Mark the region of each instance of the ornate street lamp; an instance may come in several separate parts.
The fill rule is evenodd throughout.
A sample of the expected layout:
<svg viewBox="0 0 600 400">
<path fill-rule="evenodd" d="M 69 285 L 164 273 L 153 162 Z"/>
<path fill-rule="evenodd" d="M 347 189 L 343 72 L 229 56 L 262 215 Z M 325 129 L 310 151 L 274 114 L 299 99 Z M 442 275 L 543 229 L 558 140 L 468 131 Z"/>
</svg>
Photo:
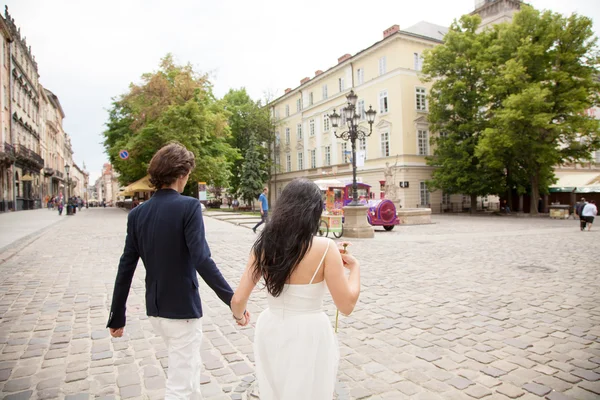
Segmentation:
<svg viewBox="0 0 600 400">
<path fill-rule="evenodd" d="M 345 140 L 350 140 L 352 148 L 352 170 L 353 174 L 352 191 L 352 201 L 347 205 L 352 206 L 358 206 L 362 205 L 358 201 L 358 195 L 356 175 L 356 143 L 357 139 L 363 139 L 372 135 L 372 127 L 377 112 L 370 107 L 365 113 L 369 127 L 368 132 L 359 125 L 361 116 L 357 114 L 356 105 L 358 97 L 352 89 L 347 96 L 347 106 L 340 111 L 344 114 L 347 126 L 347 130 L 339 133 L 336 130 L 340 124 L 341 116 L 337 114 L 335 108 L 329 116 L 331 124 L 334 129 L 334 133 L 337 138 Z"/>
<path fill-rule="evenodd" d="M 66 192 L 67 197 L 68 198 L 64 200 L 67 200 L 67 202 L 70 197 L 70 178 L 69 180 L 70 165 L 66 164 L 65 167 L 65 171 L 67 178 L 66 182 L 67 190 L 67 194 Z"/>
</svg>

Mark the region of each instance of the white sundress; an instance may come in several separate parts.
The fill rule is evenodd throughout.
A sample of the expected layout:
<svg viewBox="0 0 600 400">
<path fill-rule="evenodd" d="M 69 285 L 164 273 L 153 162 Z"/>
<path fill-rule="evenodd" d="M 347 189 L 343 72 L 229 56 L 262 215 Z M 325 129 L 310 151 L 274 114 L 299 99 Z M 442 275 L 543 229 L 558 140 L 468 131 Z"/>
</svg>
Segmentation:
<svg viewBox="0 0 600 400">
<path fill-rule="evenodd" d="M 331 400 L 333 397 L 339 361 L 339 347 L 329 319 L 323 310 L 322 303 L 325 292 L 325 282 L 313 283 L 327 253 L 327 248 L 309 284 L 286 284 L 280 296 L 274 297 L 268 294 L 267 298 L 269 307 L 261 313 L 257 321 L 255 330 L 254 349 L 260 400 Z"/>
</svg>

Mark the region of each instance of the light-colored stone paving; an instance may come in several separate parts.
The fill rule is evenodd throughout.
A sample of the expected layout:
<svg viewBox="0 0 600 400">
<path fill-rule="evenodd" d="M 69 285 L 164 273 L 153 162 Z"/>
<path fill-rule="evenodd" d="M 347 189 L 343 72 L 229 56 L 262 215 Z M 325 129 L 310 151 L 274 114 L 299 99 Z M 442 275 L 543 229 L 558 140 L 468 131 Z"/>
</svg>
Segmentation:
<svg viewBox="0 0 600 400">
<path fill-rule="evenodd" d="M 58 216 L 58 211 L 54 211 L 46 209 L 38 209 L 36 210 L 0 213 L 0 251 L 20 240 L 24 240 L 30 235 L 40 230 L 48 227 L 66 218 L 66 210 L 64 210 L 62 216 Z"/>
<path fill-rule="evenodd" d="M 338 336 L 342 358 L 336 394 L 339 399 L 552 399 L 598 399 L 600 392 L 600 232 L 579 232 L 577 221 L 489 217 L 435 216 L 433 225 L 398 227 L 392 232 L 377 232 L 374 240 L 353 240 L 352 252 L 361 260 L 362 294 L 354 314 L 341 318 Z M 124 244 L 126 213 L 115 209 L 90 209 L 47 228 L 38 238 L 0 264 L 0 393 L 5 399 L 163 398 L 167 363 L 165 348 L 160 338 L 155 336 L 144 313 L 144 266 L 138 266 L 128 303 L 128 321 L 125 338 L 111 340 L 105 327 L 118 259 Z M 252 326 L 238 329 L 225 305 L 201 282 L 204 316 L 202 391 L 207 399 L 245 399 L 257 392 L 253 385 Z M 206 217 L 207 234 L 213 256 L 232 286 L 237 284 L 255 236 L 249 229 Z M 255 319 L 266 304 L 265 292 L 255 292 L 249 307 Z M 330 300 L 325 305 L 333 323 L 335 310 Z"/>
</svg>

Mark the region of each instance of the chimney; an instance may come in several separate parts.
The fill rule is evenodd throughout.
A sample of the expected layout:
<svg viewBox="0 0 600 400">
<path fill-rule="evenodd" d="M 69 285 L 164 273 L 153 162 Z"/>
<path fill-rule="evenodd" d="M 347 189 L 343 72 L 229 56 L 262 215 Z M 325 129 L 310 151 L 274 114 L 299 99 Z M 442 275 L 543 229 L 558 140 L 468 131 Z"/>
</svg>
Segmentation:
<svg viewBox="0 0 600 400">
<path fill-rule="evenodd" d="M 309 81 L 311 79 L 308 77 L 306 77 L 299 82 L 301 82 L 301 86 L 302 85 Z"/>
<path fill-rule="evenodd" d="M 384 39 L 392 35 L 400 30 L 400 28 L 398 24 L 396 24 L 391 27 L 383 31 L 383 37 Z"/>
<path fill-rule="evenodd" d="M 315 71 L 315 77 L 323 73 L 323 72 L 322 70 L 319 70 Z"/>
<path fill-rule="evenodd" d="M 339 64 L 347 60 L 352 57 L 350 54 L 346 54 L 338 58 L 338 64 Z"/>
<path fill-rule="evenodd" d="M 291 88 L 286 88 L 285 90 L 285 94 L 289 93 L 291 90 Z"/>
</svg>

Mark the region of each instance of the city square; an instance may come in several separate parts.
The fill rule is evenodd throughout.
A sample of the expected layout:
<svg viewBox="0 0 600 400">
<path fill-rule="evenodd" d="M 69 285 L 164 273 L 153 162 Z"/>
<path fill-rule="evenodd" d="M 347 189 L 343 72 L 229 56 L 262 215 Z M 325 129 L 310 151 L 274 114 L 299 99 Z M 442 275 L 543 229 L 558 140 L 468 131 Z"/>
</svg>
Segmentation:
<svg viewBox="0 0 600 400">
<path fill-rule="evenodd" d="M 597 399 L 600 394 L 600 308 L 598 231 L 580 232 L 577 221 L 497 216 L 434 215 L 432 224 L 398 227 L 390 232 L 376 230 L 374 239 L 353 239 L 351 249 L 361 263 L 362 289 L 358 305 L 349 317 L 340 316 L 338 337 L 342 359 L 336 385 L 337 399 L 576 399 Z M 0 216 L 0 226 L 21 225 L 34 215 L 39 222 L 0 250 L 0 391 L 5 399 L 112 399 L 161 399 L 168 365 L 162 339 L 154 334 L 144 310 L 144 266 L 139 262 L 128 301 L 128 321 L 123 338 L 113 340 L 105 329 L 118 261 L 123 248 L 127 212 L 113 208 L 89 208 L 69 217 L 42 210 Z M 206 399 L 255 399 L 260 397 L 254 381 L 253 324 L 266 305 L 266 292 L 257 288 L 248 305 L 253 319 L 248 327 L 237 328 L 229 310 L 201 280 L 200 291 L 203 303 L 202 392 Z M 204 220 L 213 258 L 233 288 L 237 285 L 256 235 L 248 228 L 212 218 L 207 210 Z M 324 307 L 333 325 L 336 311 L 329 297 Z"/>
</svg>

